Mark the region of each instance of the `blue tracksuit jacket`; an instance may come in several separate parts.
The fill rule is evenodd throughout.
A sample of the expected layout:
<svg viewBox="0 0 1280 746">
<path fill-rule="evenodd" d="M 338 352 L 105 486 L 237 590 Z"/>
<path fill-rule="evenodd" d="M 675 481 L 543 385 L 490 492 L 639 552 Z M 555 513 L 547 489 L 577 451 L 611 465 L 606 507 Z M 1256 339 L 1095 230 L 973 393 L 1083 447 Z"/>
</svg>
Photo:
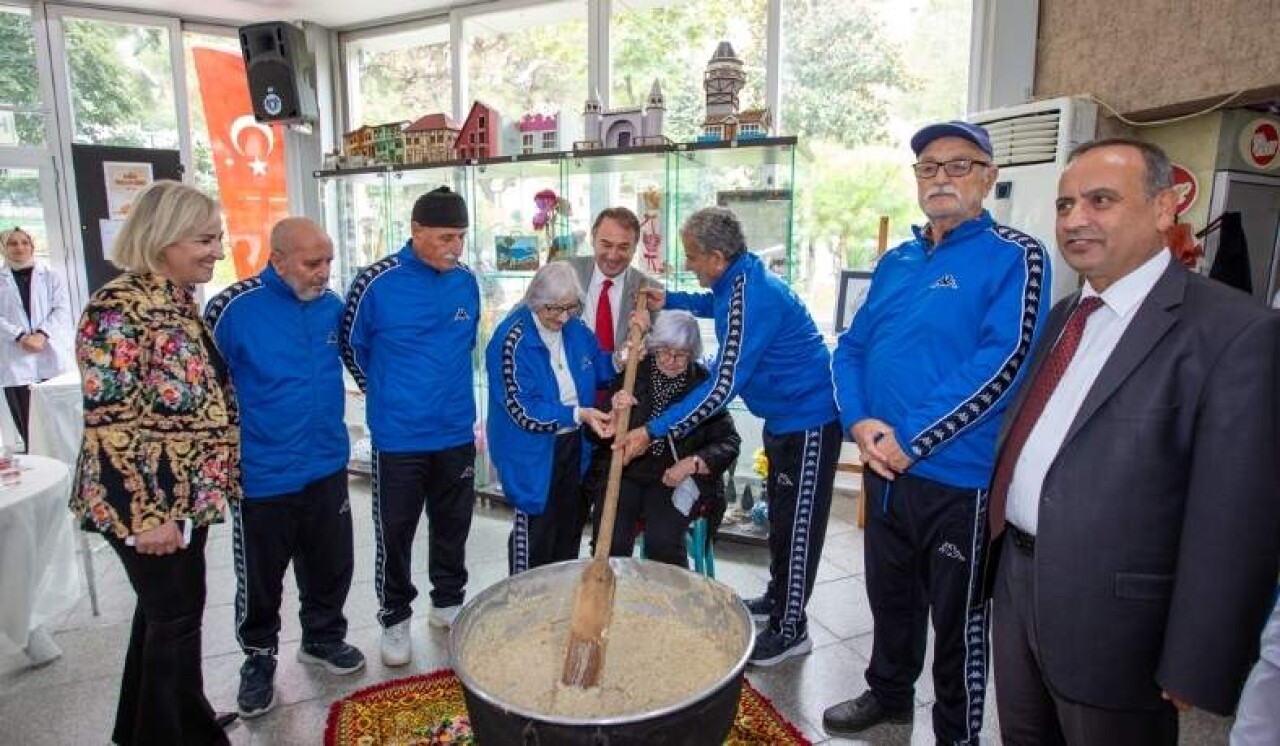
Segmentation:
<svg viewBox="0 0 1280 746">
<path fill-rule="evenodd" d="M 552 474 L 556 434 L 560 429 L 575 427 L 573 408 L 562 404 L 548 349 L 539 335 L 532 312 L 522 305 L 512 310 L 496 329 L 485 351 L 488 388 L 488 413 L 486 430 L 492 460 L 498 471 L 504 494 L 516 508 L 533 515 L 541 514 L 545 507 Z M 605 386 L 615 376 L 609 354 L 599 351 L 597 339 L 585 323 L 576 317 L 570 319 L 562 329 L 565 352 L 580 406 L 592 406 L 597 388 Z M 581 469 L 585 472 L 590 459 L 591 445 L 583 438 Z"/>
<path fill-rule="evenodd" d="M 916 237 L 886 253 L 877 266 L 866 302 L 838 343 L 832 365 L 844 431 L 866 417 L 881 419 L 894 429 L 899 443 L 915 461 L 909 473 L 960 488 L 986 488 L 991 480 L 1000 422 L 1050 308 L 1050 260 L 1042 244 L 1017 230 L 997 225 L 986 212 L 958 226 L 935 245 L 915 228 Z"/>
<path fill-rule="evenodd" d="M 820 427 L 837 418 L 830 369 L 830 356 L 820 333 L 802 301 L 752 253 L 746 252 L 737 256 L 708 293 L 668 292 L 666 304 L 668 308 L 689 310 L 697 316 L 713 318 L 719 347 L 715 361 L 709 367 L 712 376 L 647 424 L 650 435 L 656 438 L 672 433 L 678 440 L 740 395 L 749 410 L 764 421 L 765 428 L 772 434 L 785 434 Z"/>
<path fill-rule="evenodd" d="M 258 499 L 292 493 L 345 467 L 349 452 L 348 434 L 344 422 L 345 396 L 337 332 L 344 304 L 331 290 L 311 301 L 300 301 L 270 264 L 258 276 L 238 282 L 209 300 L 204 319 L 230 371 L 241 413 L 241 453 L 243 486 L 246 499 Z"/>
<path fill-rule="evenodd" d="M 476 414 L 472 366 L 480 309 L 479 288 L 474 274 L 464 264 L 443 273 L 423 263 L 408 242 L 400 251 L 365 268 L 353 282 L 348 294 L 341 329 L 344 362 L 366 395 L 367 420 L 374 448 L 389 453 L 435 452 L 473 442 Z"/>
</svg>

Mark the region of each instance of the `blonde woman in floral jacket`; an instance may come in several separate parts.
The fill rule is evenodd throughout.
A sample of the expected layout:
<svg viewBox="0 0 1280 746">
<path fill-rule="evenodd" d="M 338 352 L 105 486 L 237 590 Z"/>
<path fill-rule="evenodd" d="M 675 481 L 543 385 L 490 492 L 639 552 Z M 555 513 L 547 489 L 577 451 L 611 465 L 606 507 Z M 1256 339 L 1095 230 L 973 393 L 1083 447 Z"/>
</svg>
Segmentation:
<svg viewBox="0 0 1280 746">
<path fill-rule="evenodd" d="M 223 727 L 231 718 L 216 715 L 203 692 L 201 665 L 201 623 L 206 594 L 204 550 L 209 525 L 221 521 L 228 501 L 240 499 L 238 418 L 224 363 L 211 342 L 193 298 L 194 285 L 207 282 L 223 253 L 220 206 L 200 191 L 176 182 L 158 181 L 138 195 L 115 243 L 113 262 L 125 271 L 91 296 L 76 333 L 76 355 L 83 379 L 85 429 L 70 506 L 86 530 L 102 533 L 120 559 L 138 598 L 124 668 L 112 741 L 117 744 L 226 744 Z"/>
</svg>

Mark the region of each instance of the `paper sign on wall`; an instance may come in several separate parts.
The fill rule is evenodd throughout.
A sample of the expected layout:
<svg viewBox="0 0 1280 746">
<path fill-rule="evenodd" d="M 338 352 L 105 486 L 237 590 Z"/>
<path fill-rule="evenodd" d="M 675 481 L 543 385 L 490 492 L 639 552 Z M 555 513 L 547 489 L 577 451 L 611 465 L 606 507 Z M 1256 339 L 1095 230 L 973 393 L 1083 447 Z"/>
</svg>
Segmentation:
<svg viewBox="0 0 1280 746">
<path fill-rule="evenodd" d="M 126 220 L 138 193 L 154 181 L 152 164 L 143 162 L 133 163 L 108 161 L 103 163 L 108 210 L 108 218 L 115 220 Z"/>
</svg>

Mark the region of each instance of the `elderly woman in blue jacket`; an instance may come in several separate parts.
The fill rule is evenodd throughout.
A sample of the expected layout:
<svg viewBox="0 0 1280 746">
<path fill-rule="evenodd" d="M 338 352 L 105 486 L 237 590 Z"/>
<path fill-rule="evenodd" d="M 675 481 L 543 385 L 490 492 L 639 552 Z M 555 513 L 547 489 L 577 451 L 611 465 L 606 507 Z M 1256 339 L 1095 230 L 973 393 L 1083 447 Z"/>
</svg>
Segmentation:
<svg viewBox="0 0 1280 746">
<path fill-rule="evenodd" d="M 615 375 L 610 355 L 600 350 L 595 336 L 580 318 L 582 290 L 571 265 L 555 261 L 538 270 L 526 291 L 523 303 L 514 308 L 498 326 L 485 350 L 489 401 L 487 431 L 491 454 L 506 496 L 517 511 L 508 544 L 511 575 L 548 563 L 578 558 L 581 540 L 580 483 L 590 456 L 590 447 L 583 438 L 582 425 L 586 425 L 603 437 L 612 437 L 611 416 L 591 406 L 597 388 L 605 386 Z"/>
</svg>

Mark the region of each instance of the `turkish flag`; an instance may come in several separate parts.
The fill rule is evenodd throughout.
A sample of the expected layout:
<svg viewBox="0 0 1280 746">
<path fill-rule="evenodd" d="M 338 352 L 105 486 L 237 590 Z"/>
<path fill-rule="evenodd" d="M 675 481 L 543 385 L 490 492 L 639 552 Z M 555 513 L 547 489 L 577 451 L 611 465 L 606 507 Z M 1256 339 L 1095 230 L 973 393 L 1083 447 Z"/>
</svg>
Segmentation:
<svg viewBox="0 0 1280 746">
<path fill-rule="evenodd" d="M 253 116 L 244 62 L 240 55 L 198 46 L 192 50 L 201 94 L 221 203 L 224 211 L 237 279 L 244 279 L 260 272 L 268 260 L 270 230 L 277 221 L 288 216 L 283 129 L 279 124 L 269 125 L 256 122 Z"/>
</svg>

